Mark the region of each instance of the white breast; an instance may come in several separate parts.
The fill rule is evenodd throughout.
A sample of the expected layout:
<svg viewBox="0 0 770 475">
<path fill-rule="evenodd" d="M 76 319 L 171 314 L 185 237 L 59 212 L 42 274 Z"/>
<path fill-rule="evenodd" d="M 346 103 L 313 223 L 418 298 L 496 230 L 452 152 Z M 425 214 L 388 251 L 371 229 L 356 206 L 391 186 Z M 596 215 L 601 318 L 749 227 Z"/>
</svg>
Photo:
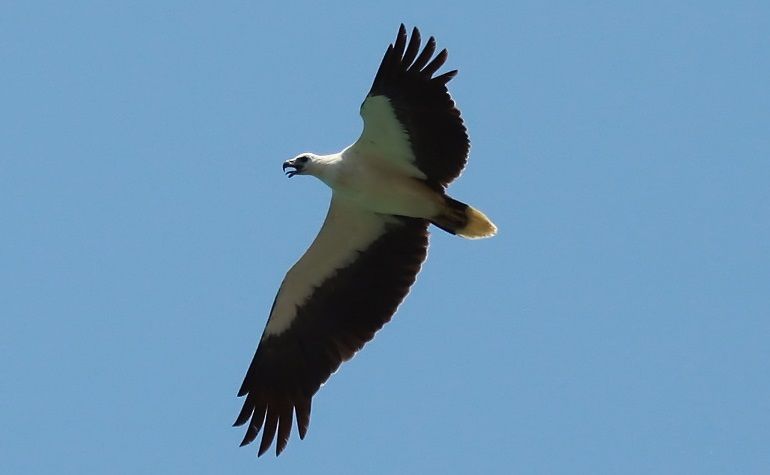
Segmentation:
<svg viewBox="0 0 770 475">
<path fill-rule="evenodd" d="M 442 201 L 439 195 L 420 180 L 406 174 L 386 161 L 360 153 L 355 155 L 346 154 L 340 162 L 334 181 L 328 184 L 333 188 L 335 197 L 352 201 L 362 208 L 379 213 L 412 217 L 429 218 L 434 216 L 439 212 Z"/>
</svg>

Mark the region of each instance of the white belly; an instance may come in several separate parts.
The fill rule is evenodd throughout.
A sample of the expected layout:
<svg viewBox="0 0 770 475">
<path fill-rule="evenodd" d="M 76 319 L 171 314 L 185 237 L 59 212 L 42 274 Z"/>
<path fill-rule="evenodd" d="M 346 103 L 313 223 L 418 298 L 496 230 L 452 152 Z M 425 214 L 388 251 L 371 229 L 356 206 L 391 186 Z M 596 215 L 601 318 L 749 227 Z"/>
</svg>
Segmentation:
<svg viewBox="0 0 770 475">
<path fill-rule="evenodd" d="M 438 193 L 426 186 L 422 181 L 399 173 L 394 170 L 369 166 L 349 166 L 341 170 L 333 186 L 335 196 L 352 201 L 362 208 L 379 213 L 424 218 L 430 218 L 439 213 L 442 200 Z"/>
</svg>

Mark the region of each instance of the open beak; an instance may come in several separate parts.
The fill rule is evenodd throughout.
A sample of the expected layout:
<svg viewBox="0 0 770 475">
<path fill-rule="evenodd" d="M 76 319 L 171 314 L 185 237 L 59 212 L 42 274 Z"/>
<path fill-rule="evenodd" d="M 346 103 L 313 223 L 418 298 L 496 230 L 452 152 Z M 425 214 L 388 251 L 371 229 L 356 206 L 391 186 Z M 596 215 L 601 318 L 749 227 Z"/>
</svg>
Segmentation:
<svg viewBox="0 0 770 475">
<path fill-rule="evenodd" d="M 300 168 L 295 164 L 295 160 L 289 160 L 285 162 L 284 162 L 282 166 L 283 170 L 289 178 L 290 178 L 296 175 L 300 170 Z M 287 168 L 293 168 L 293 170 L 291 170 L 287 171 Z"/>
</svg>

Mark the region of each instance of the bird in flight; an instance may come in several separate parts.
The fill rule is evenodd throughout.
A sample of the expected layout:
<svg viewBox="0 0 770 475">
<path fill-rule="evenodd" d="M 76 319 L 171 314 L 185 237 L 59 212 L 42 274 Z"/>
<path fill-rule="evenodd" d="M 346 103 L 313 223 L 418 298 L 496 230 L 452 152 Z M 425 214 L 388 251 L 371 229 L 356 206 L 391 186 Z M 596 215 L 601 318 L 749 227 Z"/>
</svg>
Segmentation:
<svg viewBox="0 0 770 475">
<path fill-rule="evenodd" d="M 300 439 L 304 439 L 309 425 L 312 397 L 343 362 L 353 357 L 392 316 L 410 289 L 427 254 L 429 224 L 456 235 L 472 239 L 494 236 L 498 228 L 480 211 L 447 195 L 445 189 L 465 167 L 469 150 L 468 135 L 446 85 L 457 74 L 456 70 L 434 75 L 447 59 L 446 49 L 435 55 L 436 43 L 432 36 L 421 50 L 420 31 L 414 27 L 409 38 L 402 23 L 394 44 L 389 45 L 374 79 L 373 84 L 360 109 L 365 127 L 357 142 L 333 155 L 303 153 L 282 164 L 287 176 L 312 175 L 326 184 L 334 191 L 324 224 L 310 247 L 286 275 L 275 298 L 262 337 L 237 396 L 246 398 L 234 426 L 248 424 L 241 446 L 251 443 L 262 430 L 259 457 L 269 449 L 277 433 L 276 456 L 286 448 L 295 415 Z"/>
</svg>

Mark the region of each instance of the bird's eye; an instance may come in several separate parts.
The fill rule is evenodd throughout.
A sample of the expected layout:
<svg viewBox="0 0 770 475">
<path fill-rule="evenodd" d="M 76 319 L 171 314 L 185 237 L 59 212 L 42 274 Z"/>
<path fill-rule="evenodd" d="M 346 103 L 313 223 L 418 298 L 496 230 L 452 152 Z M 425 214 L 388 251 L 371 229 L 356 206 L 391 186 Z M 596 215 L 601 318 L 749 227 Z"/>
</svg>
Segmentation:
<svg viewBox="0 0 770 475">
<path fill-rule="evenodd" d="M 307 156 L 303 156 L 298 159 L 298 161 L 301 163 L 306 163 L 308 161 L 308 157 Z"/>
</svg>

